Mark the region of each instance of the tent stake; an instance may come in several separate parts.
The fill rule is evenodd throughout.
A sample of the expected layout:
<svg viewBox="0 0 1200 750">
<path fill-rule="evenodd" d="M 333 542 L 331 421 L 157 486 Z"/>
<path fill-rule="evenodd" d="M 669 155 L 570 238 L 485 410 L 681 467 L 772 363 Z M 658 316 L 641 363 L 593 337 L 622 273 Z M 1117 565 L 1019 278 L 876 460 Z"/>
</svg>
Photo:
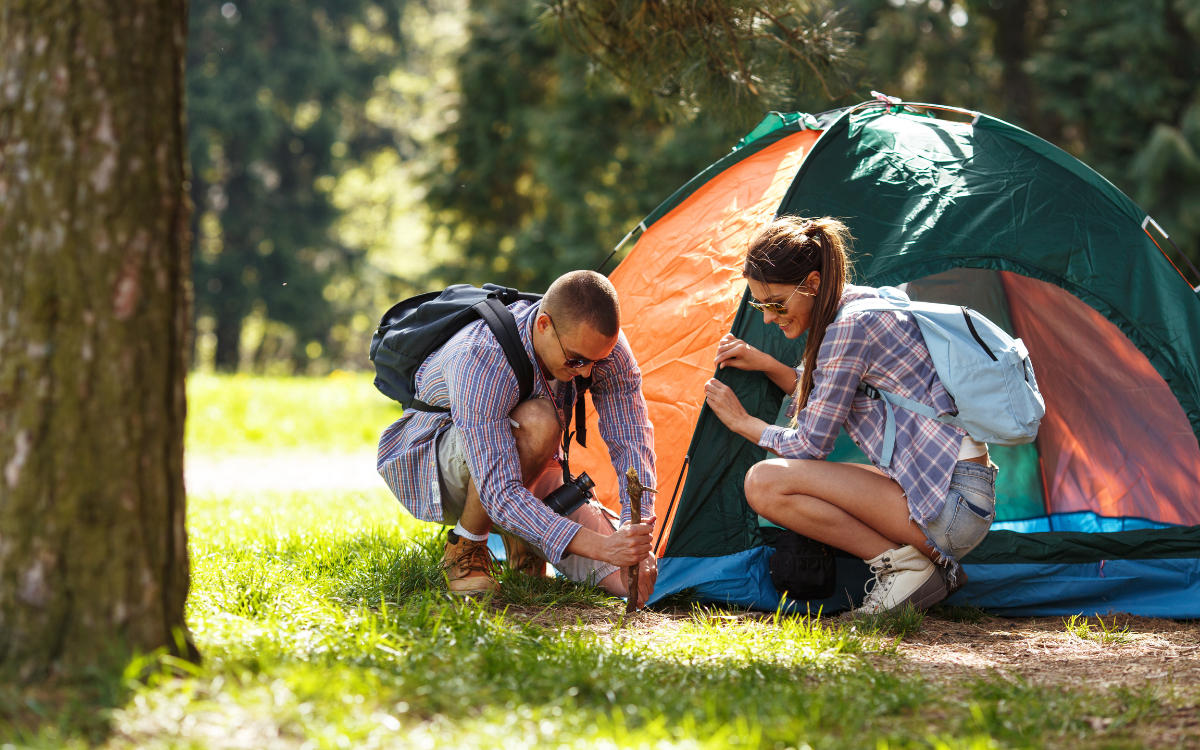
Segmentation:
<svg viewBox="0 0 1200 750">
<path fill-rule="evenodd" d="M 657 491 L 641 485 L 636 469 L 631 465 L 626 474 L 627 482 L 627 489 L 630 500 L 631 512 L 631 525 L 641 524 L 641 504 L 643 492 L 655 493 Z M 626 613 L 631 614 L 635 612 L 637 608 L 639 571 L 641 563 L 639 560 L 629 567 L 629 582 Z"/>
</svg>

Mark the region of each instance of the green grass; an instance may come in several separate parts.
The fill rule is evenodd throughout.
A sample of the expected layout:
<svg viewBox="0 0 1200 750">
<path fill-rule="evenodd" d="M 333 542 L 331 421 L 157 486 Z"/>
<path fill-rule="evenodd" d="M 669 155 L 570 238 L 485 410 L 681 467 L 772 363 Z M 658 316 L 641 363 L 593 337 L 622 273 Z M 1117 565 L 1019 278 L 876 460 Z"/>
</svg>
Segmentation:
<svg viewBox="0 0 1200 750">
<path fill-rule="evenodd" d="M 1132 642 L 1132 637 L 1127 626 L 1117 628 L 1116 617 L 1112 617 L 1107 624 L 1098 613 L 1095 617 L 1096 625 L 1092 624 L 1087 616 L 1073 615 L 1063 620 L 1065 631 L 1083 640 L 1089 640 L 1104 645 L 1120 645 Z"/>
<path fill-rule="evenodd" d="M 293 450 L 342 452 L 367 451 L 374 449 L 383 430 L 401 415 L 401 407 L 376 391 L 370 374 L 337 372 L 324 378 L 286 378 L 192 374 L 188 380 L 189 413 L 186 428 L 186 446 L 189 451 L 207 454 L 243 454 Z"/>
<path fill-rule="evenodd" d="M 198 667 L 156 653 L 125 661 L 81 684 L 0 688 L 0 749 L 105 746 L 113 748 L 291 747 L 720 748 L 1004 748 L 1129 746 L 1132 731 L 1164 710 L 1152 691 L 1101 693 L 1083 687 L 1047 688 L 995 675 L 946 685 L 921 678 L 896 652 L 898 639 L 922 626 L 921 613 L 907 612 L 875 622 L 836 623 L 816 617 L 740 618 L 678 598 L 678 616 L 654 628 L 638 627 L 652 615 L 625 619 L 622 602 L 592 587 L 504 572 L 498 595 L 477 601 L 449 598 L 439 571 L 443 531 L 412 520 L 385 490 L 365 492 L 248 492 L 190 497 L 188 524 L 192 571 L 187 623 L 203 658 Z M 210 419 L 224 430 L 293 411 L 299 428 L 290 435 L 307 449 L 353 446 L 357 440 L 352 417 L 315 414 L 336 395 L 358 393 L 366 381 L 280 381 L 230 378 L 193 382 L 193 419 L 214 403 L 237 420 Z M 215 450 L 280 447 L 275 437 L 248 434 L 215 441 L 211 432 L 189 444 Z"/>
<path fill-rule="evenodd" d="M 658 631 L 641 630 L 623 620 L 619 601 L 556 579 L 539 582 L 509 572 L 497 597 L 478 601 L 451 601 L 437 572 L 442 533 L 406 519 L 386 492 L 240 493 L 192 498 L 189 522 L 194 577 L 187 618 L 204 660 L 199 668 L 147 658 L 127 669 L 104 717 L 111 747 L 204 747 L 240 732 L 245 746 L 368 747 L 656 747 L 853 748 L 1106 746 L 1159 709 L 1149 694 L 1108 697 L 1083 690 L 1047 688 L 990 677 L 947 691 L 898 666 L 892 637 L 911 617 L 874 630 L 801 617 L 734 620 L 702 608 Z M 57 747 L 99 738 L 97 727 L 59 705 L 40 725 L 14 713 L 7 728 L 18 746 Z M 1100 716 L 1108 728 L 1092 728 Z"/>
</svg>

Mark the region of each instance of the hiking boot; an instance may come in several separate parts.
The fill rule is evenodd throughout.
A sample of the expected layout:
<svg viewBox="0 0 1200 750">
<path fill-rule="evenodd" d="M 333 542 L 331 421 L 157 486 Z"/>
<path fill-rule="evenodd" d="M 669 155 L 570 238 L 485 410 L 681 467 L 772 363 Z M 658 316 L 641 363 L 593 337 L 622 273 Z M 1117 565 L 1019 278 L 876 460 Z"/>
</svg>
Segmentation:
<svg viewBox="0 0 1200 750">
<path fill-rule="evenodd" d="M 546 562 L 534 553 L 524 540 L 506 535 L 502 535 L 508 565 L 512 569 L 536 577 L 546 577 Z"/>
<path fill-rule="evenodd" d="M 488 548 L 486 540 L 477 542 L 462 537 L 449 530 L 443 560 L 443 569 L 445 573 L 449 592 L 455 595 L 485 594 L 496 590 L 498 584 L 494 576 L 495 563 Z"/>
<path fill-rule="evenodd" d="M 889 550 L 870 560 L 866 560 L 875 576 L 874 586 L 869 589 L 861 607 L 853 611 L 853 615 L 872 615 L 881 614 L 911 604 L 918 610 L 926 610 L 946 597 L 946 584 L 937 566 L 910 544 L 898 549 Z"/>
</svg>

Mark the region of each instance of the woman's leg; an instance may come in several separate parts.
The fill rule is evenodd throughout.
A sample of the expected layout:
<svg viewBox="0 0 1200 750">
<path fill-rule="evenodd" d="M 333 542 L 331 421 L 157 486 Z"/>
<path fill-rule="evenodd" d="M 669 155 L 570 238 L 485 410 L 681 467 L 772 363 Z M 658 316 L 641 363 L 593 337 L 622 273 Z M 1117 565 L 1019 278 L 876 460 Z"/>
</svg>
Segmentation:
<svg viewBox="0 0 1200 750">
<path fill-rule="evenodd" d="M 888 550 L 910 545 L 928 556 L 927 538 L 919 526 L 910 520 L 907 501 L 898 483 L 870 466 L 801 459 L 770 459 L 754 465 L 745 478 L 745 489 L 748 502 L 758 514 L 776 524 L 868 560 Z"/>
</svg>

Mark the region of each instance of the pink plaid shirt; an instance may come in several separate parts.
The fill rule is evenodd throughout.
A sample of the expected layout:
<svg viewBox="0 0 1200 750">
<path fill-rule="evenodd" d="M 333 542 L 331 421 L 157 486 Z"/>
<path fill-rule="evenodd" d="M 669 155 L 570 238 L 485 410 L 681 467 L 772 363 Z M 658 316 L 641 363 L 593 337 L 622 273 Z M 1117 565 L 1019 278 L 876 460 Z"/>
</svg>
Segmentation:
<svg viewBox="0 0 1200 750">
<path fill-rule="evenodd" d="M 841 426 L 878 467 L 882 449 L 886 415 L 884 403 L 855 392 L 860 381 L 933 407 L 940 416 L 957 410 L 937 374 L 916 321 L 906 312 L 876 311 L 843 316 L 828 327 L 818 355 L 813 388 L 808 404 L 798 415 L 797 429 L 768 426 L 758 443 L 787 458 L 824 459 L 831 453 Z M 906 494 L 911 517 L 923 526 L 942 511 L 964 433 L 957 428 L 895 407 L 896 443 L 890 467 L 880 469 L 899 484 Z M 846 285 L 840 304 L 863 298 L 880 296 L 874 288 Z"/>
<path fill-rule="evenodd" d="M 376 468 L 394 494 L 415 517 L 426 522 L 443 521 L 436 451 L 437 438 L 453 424 L 458 428 L 471 476 L 475 479 L 484 508 L 496 524 L 538 545 L 556 563 L 581 526 L 555 513 L 523 487 L 517 453 L 508 415 L 518 402 L 518 383 L 498 341 L 482 320 L 467 325 L 424 362 L 417 374 L 417 397 L 428 404 L 450 407 L 450 414 L 408 410 L 382 434 Z M 641 374 L 623 332 L 610 356 L 593 367 L 593 384 L 589 390 L 599 417 L 599 430 L 619 476 L 633 465 L 646 486 L 655 486 L 655 459 L 653 451 L 653 430 L 641 390 Z M 531 336 L 539 305 L 522 301 L 510 306 L 528 356 L 536 363 Z M 535 377 L 533 396 L 552 400 L 563 421 L 575 398 L 574 380 L 550 394 L 542 377 Z M 629 498 L 621 482 L 622 523 L 630 519 Z"/>
</svg>

